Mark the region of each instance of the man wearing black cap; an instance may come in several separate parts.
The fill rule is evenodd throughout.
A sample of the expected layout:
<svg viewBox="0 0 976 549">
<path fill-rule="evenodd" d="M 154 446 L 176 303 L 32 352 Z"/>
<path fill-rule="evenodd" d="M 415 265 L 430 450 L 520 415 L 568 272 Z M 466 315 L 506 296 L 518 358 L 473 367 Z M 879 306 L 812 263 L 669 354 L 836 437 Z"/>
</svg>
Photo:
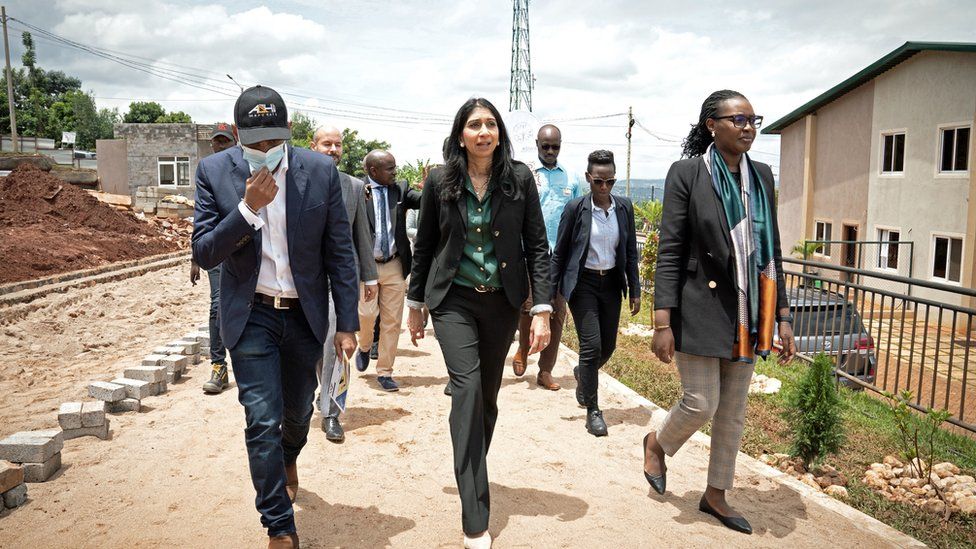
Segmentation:
<svg viewBox="0 0 976 549">
<path fill-rule="evenodd" d="M 205 269 L 221 264 L 220 289 L 220 332 L 230 352 L 240 400 L 246 411 L 245 439 L 257 507 L 270 538 L 269 547 L 298 547 L 292 503 L 298 491 L 297 458 L 307 439 L 316 385 L 315 365 L 323 358 L 323 344 L 328 330 L 329 286 L 336 310 L 335 350 L 350 356 L 356 346 L 358 284 L 350 226 L 342 200 L 338 173 L 331 157 L 286 145 L 290 132 L 285 104 L 278 93 L 268 87 L 256 86 L 243 91 L 235 106 L 235 129 L 242 146 L 205 158 L 198 164 L 192 256 Z"/>
<path fill-rule="evenodd" d="M 220 394 L 229 384 L 229 378 L 226 360 L 226 351 L 220 336 L 218 320 L 219 316 L 219 286 L 220 266 L 207 270 L 210 292 L 209 334 L 210 346 L 210 358 L 212 365 L 211 377 L 203 385 L 203 391 L 208 394 Z M 215 125 L 211 138 L 211 147 L 214 154 L 219 153 L 236 145 L 237 141 L 230 123 L 220 122 Z M 190 281 L 194 286 L 200 277 L 200 269 L 196 262 L 191 259 Z"/>
</svg>

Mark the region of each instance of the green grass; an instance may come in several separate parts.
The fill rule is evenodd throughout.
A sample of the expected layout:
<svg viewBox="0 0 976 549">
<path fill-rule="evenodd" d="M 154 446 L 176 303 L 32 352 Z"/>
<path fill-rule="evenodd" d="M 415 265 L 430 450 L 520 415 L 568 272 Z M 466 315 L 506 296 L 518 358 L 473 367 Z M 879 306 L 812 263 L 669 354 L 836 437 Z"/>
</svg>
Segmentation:
<svg viewBox="0 0 976 549">
<path fill-rule="evenodd" d="M 956 514 L 945 524 L 939 517 L 910 506 L 891 502 L 873 493 L 859 481 L 871 463 L 880 462 L 887 455 L 898 455 L 898 433 L 885 399 L 867 391 L 854 391 L 841 387 L 846 442 L 840 451 L 827 459 L 827 463 L 837 468 L 848 478 L 849 505 L 933 547 L 945 548 L 976 547 L 976 517 L 966 517 Z M 680 380 L 674 367 L 660 362 L 652 354 L 650 338 L 619 335 L 616 351 L 604 371 L 661 407 L 668 409 L 681 397 Z M 770 395 L 750 395 L 741 450 L 754 457 L 767 453 L 787 453 L 790 445 L 787 426 L 782 417 L 786 404 L 782 392 Z M 976 477 L 976 439 L 943 429 L 937 434 L 935 446 L 936 462 L 952 461 L 967 474 Z M 755 371 L 781 380 L 785 388 L 796 384 L 807 364 L 798 360 L 784 366 L 770 359 L 758 363 Z M 651 325 L 651 300 L 645 295 L 641 313 L 633 319 L 626 310 L 622 312 L 621 327 L 630 322 Z M 577 351 L 578 343 L 572 319 L 568 317 L 561 341 Z M 701 431 L 708 433 L 710 425 L 706 424 Z"/>
</svg>

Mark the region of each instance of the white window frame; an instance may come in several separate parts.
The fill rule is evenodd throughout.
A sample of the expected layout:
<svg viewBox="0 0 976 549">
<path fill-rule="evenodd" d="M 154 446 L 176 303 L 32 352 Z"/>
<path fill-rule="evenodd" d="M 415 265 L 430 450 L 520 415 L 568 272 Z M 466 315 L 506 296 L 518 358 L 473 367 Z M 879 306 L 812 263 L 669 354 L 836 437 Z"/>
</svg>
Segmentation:
<svg viewBox="0 0 976 549">
<path fill-rule="evenodd" d="M 880 132 L 878 159 L 878 172 L 881 177 L 896 178 L 904 178 L 908 162 L 907 149 L 908 142 L 907 137 L 908 132 L 906 127 L 905 128 L 893 129 Z M 897 135 L 904 135 L 903 167 L 901 171 L 884 171 L 884 160 L 885 138 L 889 136 L 895 136 Z"/>
<path fill-rule="evenodd" d="M 192 176 L 189 175 L 190 160 L 190 156 L 168 155 L 157 156 L 157 183 L 159 187 L 174 188 L 192 188 Z M 173 170 L 173 184 L 167 184 L 163 183 L 162 174 L 162 166 L 172 166 Z M 180 184 L 179 173 L 179 165 L 184 163 L 187 165 L 187 172 L 188 176 L 185 184 Z M 165 159 L 173 159 L 171 160 L 163 160 Z"/>
<path fill-rule="evenodd" d="M 835 240 L 832 238 L 833 230 L 833 224 L 832 220 L 814 218 L 814 236 L 813 240 L 816 242 L 822 240 L 826 241 Z M 813 255 L 829 259 L 831 258 L 831 244 L 822 244 L 824 252 L 815 251 Z M 830 234 L 825 238 L 818 237 L 818 224 L 822 224 L 830 227 Z"/>
<path fill-rule="evenodd" d="M 961 286 L 965 268 L 965 235 L 960 233 L 942 232 L 932 232 L 930 235 L 930 247 L 928 260 L 929 272 L 929 277 L 933 281 L 951 285 Z M 950 244 L 947 251 L 946 278 L 936 277 L 934 271 L 935 250 L 937 238 L 941 238 L 950 239 Z M 951 247 L 951 239 L 957 239 L 961 241 L 960 252 L 960 281 L 954 281 L 948 278 L 949 272 L 949 265 L 951 262 Z"/>
<path fill-rule="evenodd" d="M 936 177 L 943 178 L 967 178 L 973 161 L 970 153 L 974 136 L 972 122 L 962 121 L 961 122 L 941 124 L 937 127 L 935 159 L 934 166 L 934 170 Z M 963 170 L 942 171 L 942 160 L 944 133 L 947 130 L 956 130 L 966 128 L 970 130 L 969 135 L 970 143 L 967 149 L 967 168 Z"/>
<path fill-rule="evenodd" d="M 879 244 L 879 248 L 875 258 L 874 270 L 895 273 L 899 272 L 901 256 L 900 245 L 894 246 L 898 251 L 898 257 L 896 261 L 896 266 L 893 268 L 887 266 L 888 254 L 884 256 L 885 260 L 885 264 L 881 266 L 880 262 L 882 257 L 881 250 L 881 246 L 888 246 L 890 252 L 890 246 L 886 244 Z M 877 241 L 884 241 L 880 233 L 885 230 L 887 233 L 896 232 L 899 234 L 899 242 L 902 242 L 901 237 L 904 231 L 900 227 L 881 225 L 875 225 L 875 234 Z"/>
</svg>

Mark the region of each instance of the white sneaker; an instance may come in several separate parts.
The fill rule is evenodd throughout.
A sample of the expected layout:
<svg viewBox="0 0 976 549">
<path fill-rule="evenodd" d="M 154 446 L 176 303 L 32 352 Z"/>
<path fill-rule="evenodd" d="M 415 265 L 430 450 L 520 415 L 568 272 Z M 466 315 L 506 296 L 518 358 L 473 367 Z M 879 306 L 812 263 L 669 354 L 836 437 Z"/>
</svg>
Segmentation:
<svg viewBox="0 0 976 549">
<path fill-rule="evenodd" d="M 464 538 L 463 545 L 465 549 L 490 549 L 492 544 L 492 539 L 489 532 L 487 530 L 476 537 L 470 537 L 465 533 Z"/>
</svg>

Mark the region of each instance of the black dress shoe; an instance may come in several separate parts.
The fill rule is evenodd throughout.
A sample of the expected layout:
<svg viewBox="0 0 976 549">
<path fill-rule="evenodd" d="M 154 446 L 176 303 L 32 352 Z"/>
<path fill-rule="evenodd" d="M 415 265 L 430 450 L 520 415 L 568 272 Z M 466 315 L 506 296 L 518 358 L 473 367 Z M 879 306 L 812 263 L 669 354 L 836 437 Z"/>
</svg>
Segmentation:
<svg viewBox="0 0 976 549">
<path fill-rule="evenodd" d="M 608 433 L 606 424 L 603 418 L 602 411 L 596 409 L 587 411 L 586 430 L 591 434 L 598 437 L 603 436 L 607 436 Z"/>
<path fill-rule="evenodd" d="M 452 387 L 449 381 L 445 386 L 444 391 L 443 391 L 445 395 L 451 396 L 452 394 Z"/>
<path fill-rule="evenodd" d="M 344 441 L 344 431 L 337 417 L 325 417 L 323 420 L 323 429 L 326 434 L 326 439 L 333 442 L 340 443 Z"/>
<path fill-rule="evenodd" d="M 579 371 L 580 367 L 576 366 L 573 370 L 573 374 L 576 381 L 576 398 L 579 406 L 584 407 L 586 406 L 581 387 Z"/>
<path fill-rule="evenodd" d="M 644 474 L 645 478 L 653 489 L 659 494 L 664 494 L 666 490 L 666 468 L 661 475 L 650 475 L 645 469 Z M 643 440 L 643 451 L 646 459 L 648 433 Z"/>
<path fill-rule="evenodd" d="M 706 499 L 702 497 L 699 503 L 699 511 L 710 514 L 719 520 L 723 525 L 732 530 L 751 535 L 753 532 L 750 524 L 744 517 L 729 517 L 721 515 L 713 508 L 709 505 Z"/>
</svg>

